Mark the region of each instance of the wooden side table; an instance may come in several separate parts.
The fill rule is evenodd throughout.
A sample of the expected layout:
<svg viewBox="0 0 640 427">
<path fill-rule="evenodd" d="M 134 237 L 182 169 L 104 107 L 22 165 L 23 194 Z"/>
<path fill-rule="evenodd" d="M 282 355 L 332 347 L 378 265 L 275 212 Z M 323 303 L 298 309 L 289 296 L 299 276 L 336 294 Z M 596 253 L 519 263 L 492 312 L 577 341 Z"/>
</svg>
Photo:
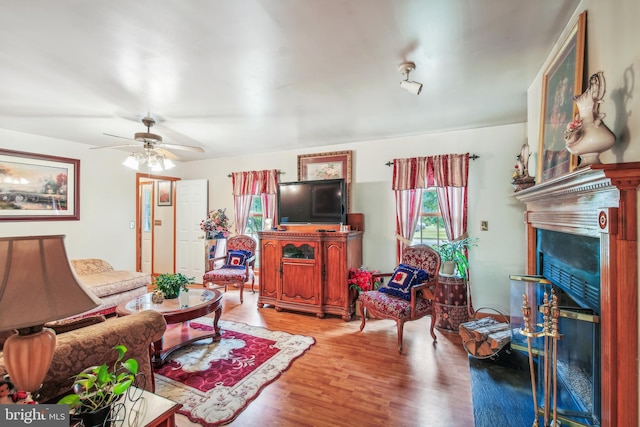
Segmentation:
<svg viewBox="0 0 640 427">
<path fill-rule="evenodd" d="M 434 315 L 435 327 L 441 331 L 458 333 L 459 325 L 469 320 L 467 304 L 467 287 L 466 282 L 463 278 L 456 276 L 440 274 L 435 288 L 434 309 Z"/>
</svg>

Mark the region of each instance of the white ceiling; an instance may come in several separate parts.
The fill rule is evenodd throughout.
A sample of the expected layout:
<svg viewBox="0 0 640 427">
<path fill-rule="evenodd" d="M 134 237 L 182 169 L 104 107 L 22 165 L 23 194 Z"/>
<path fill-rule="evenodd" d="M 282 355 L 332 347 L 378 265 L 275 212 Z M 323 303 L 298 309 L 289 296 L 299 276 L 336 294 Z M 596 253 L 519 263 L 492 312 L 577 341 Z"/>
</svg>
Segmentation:
<svg viewBox="0 0 640 427">
<path fill-rule="evenodd" d="M 526 122 L 526 91 L 577 6 L 578 0 L 167 0 L 144 1 L 104 0 L 0 0 L 0 128 L 101 146 L 128 143 L 102 134 L 107 133 L 130 137 L 145 130 L 140 120 L 149 111 L 159 124 L 151 130 L 170 143 L 203 147 L 205 154 L 175 151 L 183 160 L 292 149 L 513 123 Z M 425 84 L 418 97 L 400 88 L 399 64 L 407 60 L 417 63 L 409 78 Z"/>
</svg>

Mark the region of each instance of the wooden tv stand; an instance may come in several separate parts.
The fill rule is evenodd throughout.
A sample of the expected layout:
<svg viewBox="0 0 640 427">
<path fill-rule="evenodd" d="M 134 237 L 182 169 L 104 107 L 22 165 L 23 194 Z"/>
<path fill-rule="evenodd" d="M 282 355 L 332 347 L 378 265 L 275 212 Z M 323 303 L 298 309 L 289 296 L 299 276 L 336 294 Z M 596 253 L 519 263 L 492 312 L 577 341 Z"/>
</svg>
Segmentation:
<svg viewBox="0 0 640 427">
<path fill-rule="evenodd" d="M 359 268 L 362 264 L 362 231 L 334 232 L 291 231 L 268 231 L 258 232 L 260 240 L 260 277 L 258 307 L 262 308 L 266 305 L 273 305 L 278 312 L 285 309 L 311 313 L 315 313 L 317 317 L 322 318 L 327 314 L 338 314 L 346 321 L 350 320 L 354 312 L 355 292 L 347 284 L 349 268 Z M 324 226 L 316 226 L 315 229 L 328 229 Z"/>
</svg>

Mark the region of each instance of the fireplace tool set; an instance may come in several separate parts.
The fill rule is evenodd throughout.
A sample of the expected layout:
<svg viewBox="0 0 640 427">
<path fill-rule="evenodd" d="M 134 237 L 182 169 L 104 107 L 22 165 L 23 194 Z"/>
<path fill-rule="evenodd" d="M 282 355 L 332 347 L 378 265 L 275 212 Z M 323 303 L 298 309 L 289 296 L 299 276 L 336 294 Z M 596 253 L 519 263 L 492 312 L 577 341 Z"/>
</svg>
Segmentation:
<svg viewBox="0 0 640 427">
<path fill-rule="evenodd" d="M 558 319 L 560 315 L 556 292 L 551 290 L 551 299 L 546 291 L 544 294 L 543 303 L 540 307 L 543 317 L 543 324 L 535 325 L 542 328 L 537 331 L 533 326 L 531 316 L 531 308 L 526 294 L 522 295 L 523 304 L 521 308 L 524 320 L 524 328 L 519 332 L 527 338 L 528 352 L 535 418 L 532 427 L 539 427 L 538 418 L 538 411 L 535 369 L 532 347 L 532 339 L 542 337 L 544 341 L 540 361 L 543 371 L 542 379 L 543 399 L 543 427 L 558 427 L 557 402 L 557 383 L 558 361 L 557 354 L 558 342 L 562 337 L 558 329 Z M 551 406 L 551 396 L 553 396 L 553 406 Z"/>
</svg>

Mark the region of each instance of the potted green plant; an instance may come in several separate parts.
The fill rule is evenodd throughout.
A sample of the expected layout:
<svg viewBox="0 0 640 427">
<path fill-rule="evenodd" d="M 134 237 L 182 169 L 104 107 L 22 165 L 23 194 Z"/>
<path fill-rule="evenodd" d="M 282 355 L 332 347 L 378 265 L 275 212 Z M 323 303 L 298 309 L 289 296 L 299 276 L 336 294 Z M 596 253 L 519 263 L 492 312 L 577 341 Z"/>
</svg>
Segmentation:
<svg viewBox="0 0 640 427">
<path fill-rule="evenodd" d="M 133 383 L 138 371 L 138 363 L 133 357 L 123 361 L 127 348 L 122 345 L 118 345 L 113 348 L 119 354 L 110 371 L 106 363 L 99 366 L 93 366 L 76 375 L 72 388 L 74 393 L 66 396 L 59 400 L 58 404 L 68 404 L 73 411 L 73 417 L 82 420 L 85 426 L 102 426 L 110 411 L 112 404 L 124 394 Z"/>
<path fill-rule="evenodd" d="M 178 297 L 181 290 L 188 293 L 188 289 L 187 285 L 194 283 L 194 278 L 189 278 L 181 273 L 164 273 L 154 277 L 153 284 L 164 294 L 164 298 L 169 299 L 173 299 Z"/>
<path fill-rule="evenodd" d="M 443 243 L 434 247 L 440 255 L 442 263 L 441 273 L 451 275 L 456 274 L 466 280 L 469 264 L 466 252 L 469 248 L 477 246 L 477 238 L 466 237 L 455 241 Z"/>
</svg>

